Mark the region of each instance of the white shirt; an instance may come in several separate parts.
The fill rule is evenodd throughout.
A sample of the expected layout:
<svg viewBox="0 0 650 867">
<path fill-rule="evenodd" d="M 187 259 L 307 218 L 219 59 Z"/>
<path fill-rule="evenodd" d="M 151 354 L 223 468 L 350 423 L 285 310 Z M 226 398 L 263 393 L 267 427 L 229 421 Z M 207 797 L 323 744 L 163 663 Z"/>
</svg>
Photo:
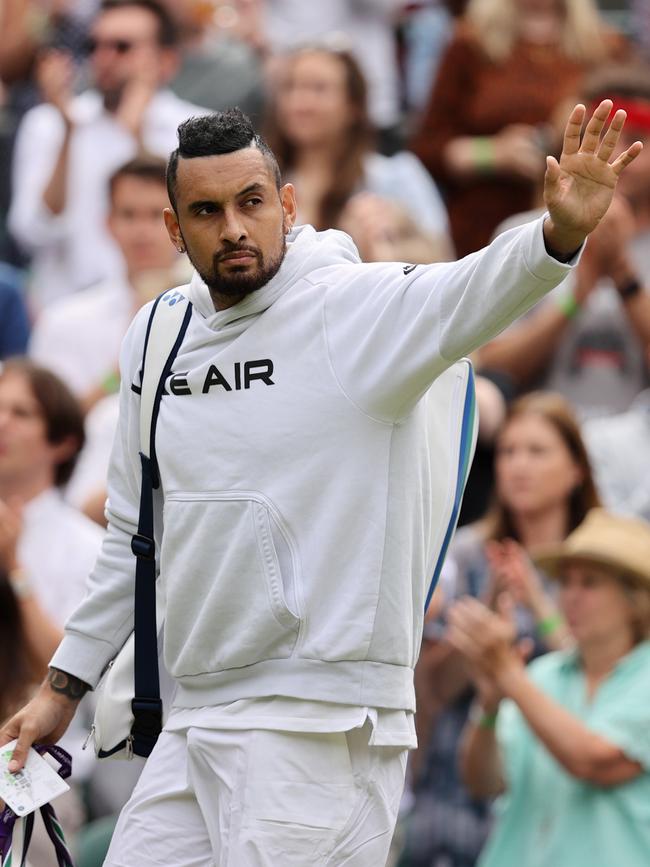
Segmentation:
<svg viewBox="0 0 650 867">
<path fill-rule="evenodd" d="M 36 322 L 31 334 L 29 353 L 34 360 L 55 372 L 77 396 L 82 397 L 99 384 L 112 372 L 117 370 L 121 342 L 135 312 L 134 292 L 124 279 L 112 279 L 65 298 L 61 298 L 44 309 Z"/>
<path fill-rule="evenodd" d="M 58 626 L 63 627 L 67 619 L 83 599 L 86 592 L 86 580 L 94 565 L 100 549 L 104 532 L 100 527 L 73 508 L 65 503 L 56 489 L 50 488 L 28 502 L 23 510 L 23 530 L 18 545 L 18 560 L 28 577 L 35 595 L 45 612 Z"/>
<path fill-rule="evenodd" d="M 119 398 L 117 393 L 104 398 L 92 407 L 85 419 L 86 442 L 79 457 L 72 476 L 65 490 L 65 498 L 69 503 L 81 509 L 90 498 L 106 488 L 109 463 L 119 416 Z"/>
<path fill-rule="evenodd" d="M 54 169 L 64 136 L 64 125 L 60 112 L 50 104 L 42 104 L 28 111 L 19 127 L 15 145 L 13 169 L 13 195 L 8 217 L 9 227 L 19 244 L 33 256 L 31 284 L 36 304 L 41 306 L 60 296 L 85 288 L 107 277 L 123 274 L 123 264 L 120 254 L 105 225 L 108 203 L 108 179 L 115 170 L 137 154 L 137 140 L 104 108 L 101 95 L 97 91 L 89 90 L 75 98 L 70 109 L 75 125 L 70 147 L 65 210 L 56 216 L 44 204 L 43 195 Z M 160 90 L 154 96 L 144 114 L 142 145 L 149 152 L 166 158 L 177 145 L 177 126 L 192 115 L 205 114 L 205 110 L 180 99 L 169 90 Z"/>
</svg>

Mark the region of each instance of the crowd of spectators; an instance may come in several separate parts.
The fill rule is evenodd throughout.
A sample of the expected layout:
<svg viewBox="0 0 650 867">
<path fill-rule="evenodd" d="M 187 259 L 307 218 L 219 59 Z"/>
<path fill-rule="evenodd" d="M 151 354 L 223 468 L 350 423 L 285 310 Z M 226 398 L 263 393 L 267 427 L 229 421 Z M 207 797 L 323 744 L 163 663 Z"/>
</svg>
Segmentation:
<svg viewBox="0 0 650 867">
<path fill-rule="evenodd" d="M 540 214 L 546 154 L 557 154 L 568 106 L 610 98 L 629 113 L 622 148 L 638 138 L 649 145 L 622 177 L 616 198 L 571 275 L 537 306 L 475 355 L 480 436 L 460 522 L 428 614 L 416 676 L 418 749 L 411 755 L 391 864 L 401 867 L 613 867 L 644 867 L 650 856 L 650 216 L 650 23 L 646 4 L 564 0 L 144 0 L 1 0 L 0 10 L 0 522 L 0 718 L 9 716 L 40 682 L 102 542 L 106 471 L 117 419 L 118 353 L 127 325 L 143 303 L 192 276 L 190 262 L 170 244 L 161 215 L 168 202 L 164 172 L 180 121 L 237 105 L 250 116 L 277 156 L 285 180 L 297 188 L 299 222 L 349 233 L 365 261 L 436 262 L 469 255 L 495 236 Z M 73 756 L 72 790 L 56 804 L 81 867 L 100 865 L 114 820 L 141 770 L 138 760 L 118 768 L 81 749 L 94 708 L 90 693 L 63 743 Z M 48 867 L 53 856 L 37 826 L 29 867 Z"/>
</svg>

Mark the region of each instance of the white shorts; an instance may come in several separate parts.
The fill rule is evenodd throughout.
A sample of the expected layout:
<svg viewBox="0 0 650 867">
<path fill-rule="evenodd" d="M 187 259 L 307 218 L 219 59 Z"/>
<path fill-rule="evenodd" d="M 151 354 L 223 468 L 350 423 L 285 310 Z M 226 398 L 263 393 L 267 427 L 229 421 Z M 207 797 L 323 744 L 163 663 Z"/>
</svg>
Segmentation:
<svg viewBox="0 0 650 867">
<path fill-rule="evenodd" d="M 407 750 L 401 747 L 368 746 L 370 724 L 360 729 L 334 733 L 311 733 L 258 730 L 231 731 L 194 728 L 178 732 L 163 731 L 131 797 L 120 815 L 104 867 L 265 867 L 383 867 L 387 860 L 404 782 Z"/>
</svg>

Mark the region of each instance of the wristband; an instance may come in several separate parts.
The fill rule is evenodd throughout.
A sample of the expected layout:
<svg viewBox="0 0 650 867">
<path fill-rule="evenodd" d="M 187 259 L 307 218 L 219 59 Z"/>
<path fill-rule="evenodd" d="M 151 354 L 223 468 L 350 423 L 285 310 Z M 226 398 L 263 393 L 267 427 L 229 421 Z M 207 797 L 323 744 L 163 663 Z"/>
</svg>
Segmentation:
<svg viewBox="0 0 650 867">
<path fill-rule="evenodd" d="M 108 395 L 112 394 L 118 391 L 120 387 L 120 377 L 118 373 L 112 370 L 101 382 L 101 389 Z"/>
<path fill-rule="evenodd" d="M 580 310 L 580 305 L 573 294 L 571 294 L 556 299 L 556 304 L 560 311 L 563 313 L 567 320 L 574 318 Z"/>
<path fill-rule="evenodd" d="M 563 617 L 557 612 L 538 621 L 537 626 L 538 633 L 543 637 L 550 635 L 563 625 Z"/>
<path fill-rule="evenodd" d="M 616 286 L 617 291 L 622 300 L 626 300 L 636 296 L 641 292 L 642 288 L 639 278 L 633 277 L 621 285 Z"/>
<path fill-rule="evenodd" d="M 474 137 L 471 141 L 471 152 L 475 168 L 485 171 L 493 170 L 494 164 L 494 146 L 490 137 Z"/>
<path fill-rule="evenodd" d="M 470 722 L 479 728 L 485 730 L 495 730 L 498 712 L 488 713 L 475 701 L 471 706 L 469 718 Z"/>
</svg>

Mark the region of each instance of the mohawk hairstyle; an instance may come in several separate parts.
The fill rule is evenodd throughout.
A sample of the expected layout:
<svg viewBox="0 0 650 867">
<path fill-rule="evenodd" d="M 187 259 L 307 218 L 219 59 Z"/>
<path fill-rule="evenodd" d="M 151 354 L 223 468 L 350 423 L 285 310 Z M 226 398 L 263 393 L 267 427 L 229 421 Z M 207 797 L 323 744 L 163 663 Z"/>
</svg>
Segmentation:
<svg viewBox="0 0 650 867">
<path fill-rule="evenodd" d="M 271 168 L 278 190 L 281 186 L 281 174 L 275 155 L 261 136 L 256 133 L 250 120 L 238 107 L 226 111 L 198 117 L 189 118 L 178 127 L 179 146 L 171 153 L 167 168 L 167 190 L 172 207 L 176 210 L 176 191 L 177 171 L 179 158 L 188 159 L 199 157 L 228 154 L 251 147 L 257 148 L 263 155 Z"/>
</svg>

